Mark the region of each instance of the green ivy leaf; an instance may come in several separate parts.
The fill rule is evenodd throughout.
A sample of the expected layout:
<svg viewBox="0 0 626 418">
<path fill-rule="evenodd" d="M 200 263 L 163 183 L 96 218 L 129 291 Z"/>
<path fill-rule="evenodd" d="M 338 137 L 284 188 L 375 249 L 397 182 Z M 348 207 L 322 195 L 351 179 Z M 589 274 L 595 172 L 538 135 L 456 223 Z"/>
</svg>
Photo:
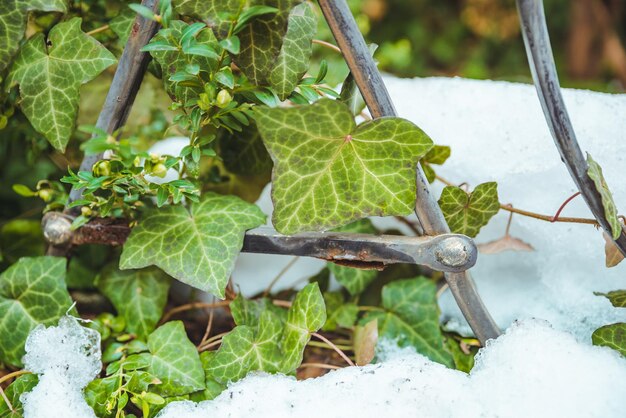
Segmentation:
<svg viewBox="0 0 626 418">
<path fill-rule="evenodd" d="M 120 261 L 120 269 L 135 269 L 155 265 L 171 276 L 185 283 L 223 298 L 224 290 L 233 268 L 237 256 L 243 244 L 243 238 L 246 230 L 256 227 L 264 223 L 266 217 L 257 206 L 245 202 L 234 196 L 224 196 L 213 193 L 206 193 L 198 203 L 191 203 L 189 210 L 180 205 L 163 207 L 146 213 L 131 233 L 124 246 Z"/>
<path fill-rule="evenodd" d="M 47 326 L 55 325 L 71 306 L 72 302 L 65 285 L 65 270 L 66 262 L 65 258 L 49 257 L 24 257 L 0 274 L 0 334 L 4 336 L 0 349 L 0 361 L 13 366 L 22 366 L 21 358 L 25 354 L 24 345 L 29 333 L 39 324 L 43 324 Z"/>
<path fill-rule="evenodd" d="M 134 334 L 140 339 L 145 341 L 148 336 L 155 328 L 163 313 L 167 300 L 171 280 L 160 269 L 152 268 L 137 270 L 119 270 L 116 266 L 110 265 L 98 276 L 95 283 L 98 288 L 113 304 L 116 310 L 126 321 L 126 331 Z"/>
<path fill-rule="evenodd" d="M 37 375 L 31 374 L 27 374 L 19 377 L 5 389 L 5 394 L 13 406 L 13 411 L 11 411 L 4 400 L 0 399 L 0 418 L 21 418 L 23 415 L 23 406 L 20 400 L 20 396 L 24 393 L 29 392 L 37 385 L 38 381 Z"/>
<path fill-rule="evenodd" d="M 94 411 L 97 417 L 106 418 L 114 416 L 115 410 L 111 411 L 107 411 L 107 403 L 112 394 L 118 389 L 119 381 L 119 376 L 111 376 L 108 377 L 96 379 L 90 382 L 84 389 L 84 397 L 86 402 Z"/>
<path fill-rule="evenodd" d="M 116 62 L 115 57 L 103 46 L 94 39 L 81 31 L 81 18 L 74 18 L 68 21 L 57 24 L 51 30 L 47 39 L 41 32 L 32 36 L 20 50 L 8 77 L 8 87 L 19 84 L 22 110 L 37 131 L 43 134 L 57 150 L 64 151 L 74 128 L 78 107 L 80 85 L 93 79 L 105 69 Z"/>
<path fill-rule="evenodd" d="M 273 68 L 269 75 L 269 82 L 281 100 L 285 100 L 292 92 L 298 84 L 298 82 L 308 69 L 312 50 L 312 40 L 315 35 L 317 26 L 316 17 L 311 7 L 308 3 L 302 3 L 293 8 L 289 14 L 287 31 L 284 36 L 281 48 L 276 60 Z"/>
<path fill-rule="evenodd" d="M 597 190 L 601 197 L 603 207 L 604 207 L 605 216 L 611 227 L 611 235 L 614 240 L 618 239 L 620 237 L 622 230 L 622 225 L 618 217 L 617 209 L 611 192 L 607 184 L 603 175 L 601 166 L 592 159 L 591 155 L 587 154 L 588 169 L 587 174 L 593 181 Z"/>
<path fill-rule="evenodd" d="M 365 323 L 377 318 L 379 329 L 379 337 L 397 341 L 399 347 L 412 346 L 420 353 L 435 361 L 450 367 L 454 365 L 450 354 L 444 346 L 444 339 L 439 326 L 439 311 L 436 295 L 436 286 L 433 281 L 423 277 L 395 281 L 383 287 L 382 294 L 382 304 L 387 312 L 372 312 L 367 314 L 363 321 Z"/>
<path fill-rule="evenodd" d="M 419 160 L 432 146 L 432 142 L 425 133 L 411 122 L 398 118 L 381 118 L 355 126 L 353 115 L 345 104 L 328 99 L 322 99 L 312 105 L 299 106 L 288 108 L 260 108 L 255 111 L 257 123 L 265 144 L 274 162 L 272 197 L 275 206 L 273 224 L 279 232 L 286 234 L 331 229 L 371 215 L 409 215 L 414 209 L 416 194 L 416 166 Z"/>
<path fill-rule="evenodd" d="M 282 358 L 279 343 L 283 328 L 280 319 L 270 311 L 266 309 L 259 318 L 258 328 L 246 325 L 239 325 L 223 338 L 222 343 L 219 350 L 209 363 L 211 376 L 219 382 L 224 384 L 239 380 L 251 371 L 264 371 L 270 373 L 279 372 Z"/>
<path fill-rule="evenodd" d="M 200 402 L 206 400 L 212 400 L 221 394 L 226 387 L 226 386 L 218 382 L 212 375 L 211 362 L 215 355 L 217 355 L 217 351 L 205 351 L 199 354 L 205 373 L 205 389 L 199 392 L 194 393 L 190 395 L 190 399 L 194 402 Z"/>
<path fill-rule="evenodd" d="M 204 21 L 208 21 L 210 26 L 214 28 L 215 32 L 221 36 L 225 36 L 228 32 L 230 25 L 229 15 L 235 15 L 239 9 L 241 4 L 241 0 L 213 0 L 208 2 L 204 0 L 175 0 L 171 2 L 174 9 L 179 14 L 196 18 Z"/>
<path fill-rule="evenodd" d="M 352 295 L 358 295 L 375 279 L 378 273 L 376 270 L 368 270 L 348 267 L 329 262 L 327 265 L 329 269 L 333 274 L 339 283 L 343 285 Z M 363 219 L 336 229 L 333 231 L 341 232 L 375 234 L 378 232 L 369 219 Z"/>
<path fill-rule="evenodd" d="M 251 300 L 247 299 L 240 294 L 230 303 L 229 307 L 236 325 L 245 325 L 257 327 L 262 313 L 268 310 L 274 313 L 283 324 L 287 318 L 287 311 L 273 304 L 269 298 L 263 298 Z"/>
<path fill-rule="evenodd" d="M 320 329 L 326 323 L 326 310 L 323 297 L 317 283 L 310 283 L 301 290 L 296 296 L 289 310 L 284 332 L 282 345 L 283 349 L 282 372 L 287 373 L 293 373 L 302 362 L 304 350 L 310 339 L 310 334 Z"/>
<path fill-rule="evenodd" d="M 611 303 L 614 307 L 626 308 L 626 290 L 618 290 L 614 291 L 611 291 L 605 294 L 601 293 L 594 293 L 599 296 L 603 296 L 609 299 Z"/>
<path fill-rule="evenodd" d="M 31 256 L 40 256 L 44 255 L 45 249 L 45 243 L 41 227 L 41 222 L 37 220 L 23 219 L 15 219 L 4 224 L 0 229 L 0 250 L 3 257 L 3 261 L 9 263 L 14 263 L 22 257 Z"/>
<path fill-rule="evenodd" d="M 67 13 L 67 5 L 65 0 L 3 0 L 0 4 L 0 74 L 8 67 L 11 60 L 20 47 L 20 41 L 23 39 L 27 21 L 28 13 L 32 11 L 51 12 L 56 12 Z"/>
<path fill-rule="evenodd" d="M 118 37 L 121 43 L 125 45 L 129 37 L 132 26 L 136 17 L 136 13 L 129 8 L 124 8 L 118 15 L 109 22 L 109 25 L 111 29 Z"/>
<path fill-rule="evenodd" d="M 469 193 L 458 187 L 452 186 L 446 186 L 443 190 L 438 203 L 450 228 L 453 233 L 457 233 L 464 234 L 470 237 L 475 237 L 481 228 L 486 225 L 493 216 L 498 212 L 500 207 L 498 198 L 496 182 L 489 182 L 478 185 L 473 192 Z"/>
<path fill-rule="evenodd" d="M 171 321 L 158 328 L 149 336 L 148 341 L 149 354 L 140 354 L 149 358 L 150 364 L 146 371 L 163 382 L 155 387 L 155 392 L 164 396 L 179 396 L 205 389 L 205 377 L 199 355 L 195 346 L 187 337 L 183 323 L 179 321 Z"/>
<path fill-rule="evenodd" d="M 217 51 L 221 49 L 213 33 L 209 28 L 205 28 L 195 33 L 195 37 L 190 37 L 189 42 L 193 41 L 193 46 L 183 47 L 177 43 L 183 36 L 184 31 L 191 26 L 181 21 L 172 21 L 168 28 L 160 30 L 146 47 L 152 56 L 162 69 L 164 86 L 169 93 L 185 101 L 190 98 L 195 97 L 203 91 L 200 85 L 196 86 L 183 85 L 171 80 L 170 77 L 176 73 L 183 70 L 190 64 L 199 66 L 203 71 L 212 72 L 217 70 L 218 61 L 216 52 L 209 56 L 210 51 Z M 150 50 L 153 45 L 162 45 L 154 50 Z M 195 52 L 199 52 L 206 55 L 195 54 Z M 187 54 L 185 50 L 194 54 Z"/>
<path fill-rule="evenodd" d="M 243 132 L 224 133 L 220 138 L 219 142 L 220 152 L 225 168 L 230 172 L 238 175 L 251 176 L 258 175 L 270 172 L 273 166 L 272 161 L 264 145 L 256 125 L 252 124 L 241 131 Z"/>
<path fill-rule="evenodd" d="M 357 319 L 358 312 L 358 308 L 356 304 L 352 302 L 345 302 L 343 296 L 340 292 L 324 292 L 324 300 L 327 312 L 327 319 L 322 329 L 326 331 L 334 331 L 337 327 L 350 328 L 354 325 Z"/>
<path fill-rule="evenodd" d="M 592 341 L 594 345 L 605 346 L 614 349 L 626 357 L 626 323 L 615 323 L 598 328 L 592 335 Z"/>
</svg>

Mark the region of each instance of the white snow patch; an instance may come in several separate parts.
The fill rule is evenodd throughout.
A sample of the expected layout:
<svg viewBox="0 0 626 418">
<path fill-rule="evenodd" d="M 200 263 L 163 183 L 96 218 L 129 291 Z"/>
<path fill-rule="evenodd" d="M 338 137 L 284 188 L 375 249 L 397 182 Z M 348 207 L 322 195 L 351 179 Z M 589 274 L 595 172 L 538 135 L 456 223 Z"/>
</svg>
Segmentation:
<svg viewBox="0 0 626 418">
<path fill-rule="evenodd" d="M 415 416 L 438 417 L 568 417 L 622 417 L 626 402 L 626 363 L 617 353 L 605 348 L 592 347 L 579 343 L 569 334 L 554 330 L 543 321 L 527 321 L 514 325 L 501 337 L 480 351 L 475 367 L 469 375 L 432 362 L 408 349 L 394 349 L 382 354 L 387 358 L 383 363 L 361 367 L 351 367 L 332 372 L 319 378 L 297 381 L 291 377 L 254 374 L 232 385 L 216 399 L 199 403 L 179 402 L 170 404 L 160 413 L 159 418 L 278 417 L 396 417 Z"/>
<path fill-rule="evenodd" d="M 72 418 L 95 418 L 94 412 L 87 404 L 83 397 L 82 389 L 97 376 L 101 369 L 100 337 L 99 332 L 82 327 L 76 318 L 67 316 L 60 319 L 59 325 L 47 328 L 41 325 L 34 329 L 27 338 L 24 360 L 25 369 L 39 375 L 39 382 L 32 391 L 21 395 L 25 418 L 56 418 L 70 416 L 70 410 Z"/>
</svg>

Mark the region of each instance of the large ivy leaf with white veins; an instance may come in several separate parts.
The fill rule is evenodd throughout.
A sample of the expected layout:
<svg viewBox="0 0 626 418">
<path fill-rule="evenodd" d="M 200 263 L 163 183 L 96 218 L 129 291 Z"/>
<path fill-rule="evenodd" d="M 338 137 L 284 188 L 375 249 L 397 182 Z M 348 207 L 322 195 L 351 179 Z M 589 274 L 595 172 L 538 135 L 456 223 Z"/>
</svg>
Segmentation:
<svg viewBox="0 0 626 418">
<path fill-rule="evenodd" d="M 269 82 L 281 100 L 285 100 L 296 87 L 300 79 L 309 68 L 309 63 L 312 50 L 312 40 L 315 35 L 317 25 L 316 18 L 311 7 L 308 3 L 302 3 L 293 8 L 289 14 L 287 31 L 284 36 L 280 51 L 275 61 L 274 66 L 269 75 Z"/>
<path fill-rule="evenodd" d="M 453 233 L 457 233 L 464 234 L 470 237 L 475 237 L 481 228 L 486 225 L 493 216 L 498 212 L 500 208 L 497 191 L 497 183 L 493 182 L 489 182 L 478 185 L 470 194 L 457 186 L 446 186 L 443 190 L 438 203 L 450 228 Z"/>
<path fill-rule="evenodd" d="M 0 274 L 0 334 L 4 337 L 0 346 L 0 362 L 15 366 L 21 366 L 21 359 L 24 354 L 24 344 L 31 330 L 39 324 L 50 325 L 56 324 L 72 305 L 72 301 L 65 285 L 65 274 L 66 262 L 65 258 L 49 257 L 24 257 Z"/>
<path fill-rule="evenodd" d="M 196 18 L 208 22 L 209 26 L 213 27 L 217 34 L 226 35 L 230 24 L 228 16 L 237 13 L 242 4 L 241 0 L 213 0 L 209 1 L 203 0 L 173 0 L 172 5 L 175 11 L 179 14 Z"/>
<path fill-rule="evenodd" d="M 320 329 L 326 323 L 326 309 L 323 297 L 317 283 L 311 283 L 301 290 L 297 295 L 289 310 L 284 332 L 282 346 L 283 350 L 282 369 L 283 373 L 293 373 L 302 362 L 304 350 L 310 339 L 310 334 Z"/>
<path fill-rule="evenodd" d="M 378 273 L 376 270 L 366 269 L 361 269 L 343 266 L 330 262 L 326 265 L 340 283 L 353 295 L 360 294 L 376 277 Z M 372 223 L 369 219 L 363 219 L 336 229 L 333 231 L 341 232 L 375 234 L 378 232 Z"/>
<path fill-rule="evenodd" d="M 399 347 L 412 346 L 420 353 L 431 359 L 447 366 L 453 367 L 452 357 L 443 345 L 443 337 L 439 325 L 439 311 L 436 294 L 436 286 L 433 281 L 422 277 L 411 279 L 395 281 L 383 287 L 382 296 L 382 304 L 387 312 L 372 312 L 367 314 L 363 321 L 365 323 L 377 318 L 379 329 L 379 337 L 397 341 Z"/>
<path fill-rule="evenodd" d="M 626 323 L 616 323 L 601 327 L 595 330 L 592 336 L 593 345 L 604 346 L 614 349 L 626 357 Z"/>
<path fill-rule="evenodd" d="M 224 290 L 233 268 L 237 256 L 243 244 L 243 238 L 246 230 L 259 226 L 265 222 L 265 216 L 257 206 L 248 203 L 234 196 L 224 196 L 213 193 L 206 193 L 198 203 L 191 203 L 189 211 L 183 205 L 168 206 L 148 211 L 140 220 L 138 225 L 134 228 L 124 246 L 120 261 L 120 269 L 135 269 L 155 265 L 171 276 L 194 287 L 223 298 Z"/>
<path fill-rule="evenodd" d="M 611 192 L 607 184 L 603 175 L 601 166 L 588 154 L 587 155 L 588 170 L 587 172 L 588 176 L 593 180 L 596 188 L 601 197 L 603 208 L 604 208 L 605 216 L 611 227 L 611 231 L 605 231 L 610 234 L 614 240 L 618 239 L 622 231 L 622 225 L 618 217 L 618 212 Z"/>
<path fill-rule="evenodd" d="M 221 347 L 217 353 L 209 362 L 211 377 L 224 384 L 236 381 L 242 378 L 251 371 L 262 371 L 273 373 L 280 371 L 282 357 L 279 344 L 283 328 L 280 320 L 272 311 L 266 310 L 260 315 L 258 327 L 239 325 L 223 338 Z"/>
<path fill-rule="evenodd" d="M 267 148 L 274 162 L 272 196 L 275 208 L 273 215 L 273 224 L 280 233 L 291 234 L 304 231 L 328 230 L 368 216 L 408 215 L 413 211 L 416 197 L 416 166 L 418 161 L 432 146 L 432 141 L 423 131 L 409 121 L 398 118 L 382 118 L 366 122 L 357 127 L 349 109 L 345 104 L 328 99 L 323 99 L 311 105 L 282 108 L 260 108 L 255 111 L 257 124 Z"/>
<path fill-rule="evenodd" d="M 0 73 L 6 69 L 14 55 L 18 50 L 25 31 L 28 14 L 31 11 L 54 12 L 60 12 L 65 13 L 67 10 L 67 5 L 65 0 L 2 0 L 0 3 Z"/>
<path fill-rule="evenodd" d="M 43 134 L 56 149 L 64 151 L 74 128 L 78 107 L 80 85 L 93 79 L 105 69 L 116 62 L 114 55 L 94 39 L 81 31 L 81 18 L 74 18 L 68 21 L 60 23 L 53 27 L 47 39 L 41 32 L 31 37 L 21 49 L 8 76 L 8 86 L 19 85 L 22 110 L 37 131 Z"/>
<path fill-rule="evenodd" d="M 171 321 L 161 326 L 150 335 L 148 339 L 149 353 L 139 354 L 149 359 L 149 365 L 146 371 L 158 378 L 162 383 L 154 387 L 159 394 L 166 396 L 178 396 L 205 389 L 205 377 L 201 361 L 196 347 L 187 337 L 183 323 L 179 321 Z"/>
<path fill-rule="evenodd" d="M 167 300 L 170 284 L 170 278 L 157 268 L 150 268 L 139 270 L 120 270 L 115 266 L 110 265 L 97 277 L 95 283 L 98 288 L 112 303 L 118 313 L 125 319 L 127 331 L 134 334 L 140 339 L 145 341 L 148 336 L 155 328 L 163 313 Z"/>
</svg>

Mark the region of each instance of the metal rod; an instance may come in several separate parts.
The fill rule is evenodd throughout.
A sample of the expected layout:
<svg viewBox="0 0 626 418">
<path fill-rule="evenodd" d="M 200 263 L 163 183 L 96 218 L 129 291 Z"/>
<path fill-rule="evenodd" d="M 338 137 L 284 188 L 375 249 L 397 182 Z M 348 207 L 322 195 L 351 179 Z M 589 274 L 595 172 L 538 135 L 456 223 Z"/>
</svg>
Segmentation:
<svg viewBox="0 0 626 418">
<path fill-rule="evenodd" d="M 352 73 L 364 99 L 373 117 L 397 116 L 393 103 L 380 74 L 345 0 L 319 0 L 319 4 L 340 49 Z M 444 276 L 458 305 L 476 336 L 484 346 L 486 340 L 500 336 L 500 331 L 481 300 L 469 273 L 449 273 Z M 436 201 L 430 190 L 421 167 L 418 164 L 417 179 L 416 214 L 427 235 L 448 234 L 450 230 Z"/>
<path fill-rule="evenodd" d="M 589 208 L 602 228 L 611 236 L 611 227 L 605 215 L 601 197 L 593 181 L 587 174 L 588 166 L 579 145 L 562 96 L 550 42 L 542 0 L 516 0 L 529 64 L 542 108 L 556 146 L 571 176 Z M 622 253 L 626 256 L 626 234 L 623 230 L 620 236 L 615 243 Z"/>
<path fill-rule="evenodd" d="M 96 124 L 97 127 L 111 134 L 124 125 L 130 112 L 150 60 L 150 54 L 140 50 L 147 44 L 157 31 L 159 24 L 156 22 L 137 15 L 131 28 L 131 32 L 120 59 L 104 104 Z M 79 171 L 90 171 L 95 163 L 103 158 L 103 153 L 83 156 Z M 157 12 L 159 0 L 143 0 L 140 4 Z M 81 199 L 83 191 L 82 189 L 72 189 L 69 198 L 69 203 Z M 76 213 L 77 208 L 71 212 Z"/>
<path fill-rule="evenodd" d="M 461 234 L 446 234 L 433 237 L 415 237 L 327 232 L 305 233 L 288 236 L 283 235 L 270 228 L 260 227 L 246 232 L 241 252 L 254 253 L 289 255 L 313 257 L 357 268 L 374 269 L 383 269 L 386 265 L 401 263 L 423 265 L 438 271 L 457 272 L 467 270 L 475 264 L 478 252 L 473 240 Z M 74 216 L 57 212 L 48 212 L 43 219 L 43 232 L 47 241 L 57 246 L 63 247 L 96 244 L 119 246 L 124 244 L 131 230 L 127 222 L 122 219 L 106 218 L 94 219 L 75 231 L 70 230 Z"/>
</svg>

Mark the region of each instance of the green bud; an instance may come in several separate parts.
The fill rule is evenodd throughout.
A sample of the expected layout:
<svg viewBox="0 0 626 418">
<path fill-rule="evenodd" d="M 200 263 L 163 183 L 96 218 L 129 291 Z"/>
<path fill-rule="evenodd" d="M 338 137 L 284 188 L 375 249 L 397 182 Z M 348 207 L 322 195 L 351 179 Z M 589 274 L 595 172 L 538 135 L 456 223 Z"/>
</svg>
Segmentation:
<svg viewBox="0 0 626 418">
<path fill-rule="evenodd" d="M 43 201 L 47 203 L 51 201 L 53 197 L 54 193 L 51 189 L 46 188 L 38 191 L 37 194 Z"/>
<path fill-rule="evenodd" d="M 228 91 L 224 89 L 222 89 L 218 94 L 216 100 L 216 105 L 221 108 L 225 107 L 232 101 L 232 97 Z"/>
<path fill-rule="evenodd" d="M 157 163 L 159 164 L 154 165 L 151 172 L 152 175 L 162 178 L 164 178 L 167 173 L 167 169 L 165 165 L 162 163 Z"/>
<path fill-rule="evenodd" d="M 87 217 L 91 216 L 93 212 L 92 211 L 88 206 L 84 206 L 82 207 L 81 208 L 81 213 L 82 215 Z"/>
<path fill-rule="evenodd" d="M 110 161 L 106 160 L 101 160 L 94 165 L 92 170 L 94 175 L 97 177 L 109 176 L 111 173 L 111 166 Z"/>
</svg>

